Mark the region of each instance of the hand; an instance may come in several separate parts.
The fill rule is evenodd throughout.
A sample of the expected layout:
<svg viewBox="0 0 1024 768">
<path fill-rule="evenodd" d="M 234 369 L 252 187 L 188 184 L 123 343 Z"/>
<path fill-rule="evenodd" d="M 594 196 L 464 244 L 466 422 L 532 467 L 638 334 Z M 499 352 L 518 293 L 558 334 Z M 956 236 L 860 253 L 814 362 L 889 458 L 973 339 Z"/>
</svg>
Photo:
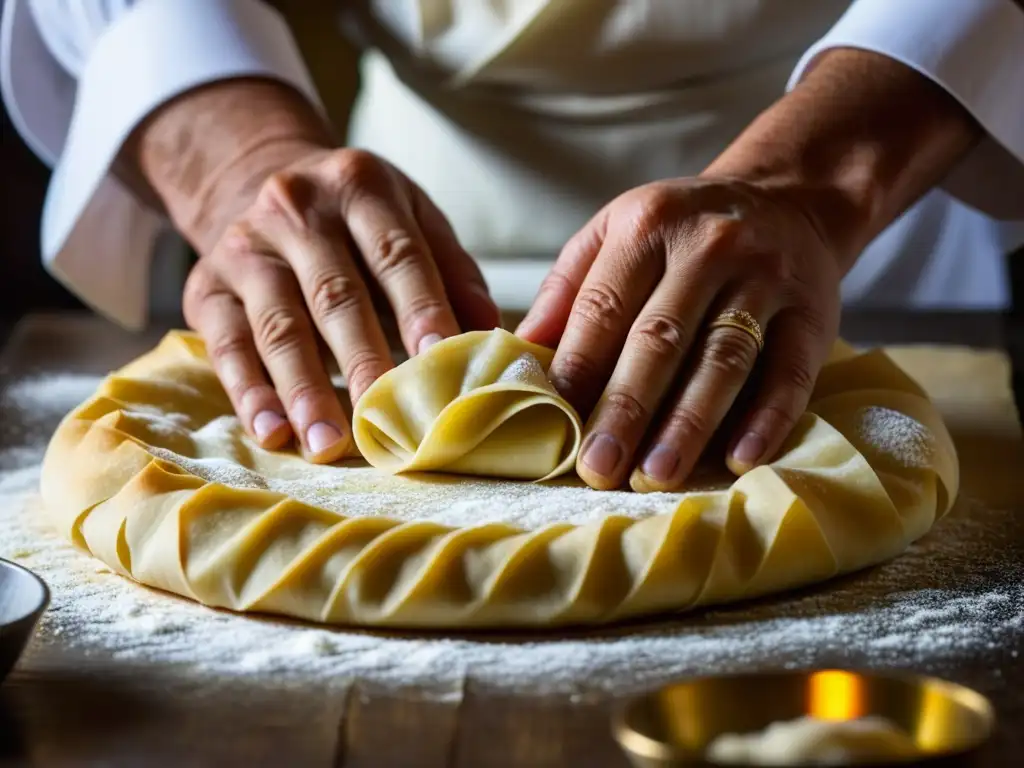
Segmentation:
<svg viewBox="0 0 1024 768">
<path fill-rule="evenodd" d="M 775 188 L 720 177 L 658 182 L 629 191 L 610 203 L 566 245 L 517 333 L 530 340 L 558 348 L 549 372 L 556 387 L 589 421 L 576 469 L 587 484 L 600 489 L 618 488 L 628 479 L 634 490 L 676 490 L 682 486 L 758 364 L 763 375 L 731 441 L 728 465 L 738 474 L 773 456 L 807 405 L 813 384 L 838 332 L 840 261 L 804 208 Z M 731 326 L 709 330 L 709 324 L 726 308 L 749 311 L 764 331 L 765 347 L 760 356 L 754 337 Z"/>
<path fill-rule="evenodd" d="M 242 423 L 264 447 L 279 448 L 295 434 L 308 460 L 327 463 L 344 455 L 350 446 L 351 430 L 321 357 L 320 340 L 341 366 L 353 403 L 378 376 L 393 366 L 388 343 L 370 294 L 379 289 L 394 312 L 405 349 L 411 356 L 443 338 L 464 330 L 493 328 L 500 320 L 478 267 L 458 243 L 446 219 L 415 184 L 385 161 L 362 151 L 302 146 L 297 159 L 267 175 L 254 198 L 233 220 L 189 275 L 184 296 L 185 319 L 205 340 L 211 359 Z"/>
</svg>

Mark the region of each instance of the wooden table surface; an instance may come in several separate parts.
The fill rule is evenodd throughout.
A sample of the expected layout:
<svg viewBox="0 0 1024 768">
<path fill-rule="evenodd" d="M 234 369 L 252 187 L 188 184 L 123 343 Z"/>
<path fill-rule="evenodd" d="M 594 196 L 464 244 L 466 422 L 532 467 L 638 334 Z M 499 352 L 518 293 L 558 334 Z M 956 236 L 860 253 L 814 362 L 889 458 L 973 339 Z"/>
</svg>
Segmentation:
<svg viewBox="0 0 1024 768">
<path fill-rule="evenodd" d="M 206 683 L 138 665 L 70 652 L 52 643 L 35 643 L 0 690 L 0 760 L 15 765 L 279 766 L 298 765 L 387 768 L 400 766 L 625 768 L 628 764 L 611 739 L 608 717 L 617 697 L 563 697 L 507 694 L 484 689 L 467 679 L 457 700 L 437 701 L 373 688 L 372 681 L 354 681 L 343 696 L 330 688 L 278 686 L 262 678 Z M 921 348 L 894 350 L 894 356 L 930 390 L 946 417 L 961 454 L 964 507 L 928 538 L 973 537 L 965 559 L 947 569 L 905 570 L 906 589 L 949 589 L 962 579 L 1019 590 L 1020 569 L 1004 567 L 1007 562 L 1024 563 L 1024 448 L 1007 381 L 1009 366 L 1000 354 Z M 160 332 L 133 336 L 87 317 L 37 316 L 14 328 L 0 361 L 0 384 L 43 373 L 104 373 L 153 346 Z M 898 652 L 888 667 L 936 674 L 968 685 L 989 696 L 997 706 L 1000 725 L 985 764 L 1015 766 L 1024 748 L 1024 619 L 1019 630 L 992 647 L 966 643 L 962 651 L 924 662 Z M 861 603 L 883 597 L 874 570 L 845 579 L 842 593 Z M 853 645 L 839 657 L 824 649 L 808 661 L 810 666 L 870 667 L 872 658 Z M 767 653 L 764 658 L 738 660 L 728 671 L 785 667 L 791 660 Z M 788 597 L 780 597 L 744 610 L 744 616 L 787 616 Z M 18 413 L 0 412 L 0 448 L 16 445 Z M 671 624 L 733 622 L 728 610 Z M 1000 552 L 999 567 L 986 559 L 985 552 Z M 832 587 L 825 584 L 811 592 L 827 597 Z M 970 529 L 958 524 L 970 515 Z"/>
</svg>

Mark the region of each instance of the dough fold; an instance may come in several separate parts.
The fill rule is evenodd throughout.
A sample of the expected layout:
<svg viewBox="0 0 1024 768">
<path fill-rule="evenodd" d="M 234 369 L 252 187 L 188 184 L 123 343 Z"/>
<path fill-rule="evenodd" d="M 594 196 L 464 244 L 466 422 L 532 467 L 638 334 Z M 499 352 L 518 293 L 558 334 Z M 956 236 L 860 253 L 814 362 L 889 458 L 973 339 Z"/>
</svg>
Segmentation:
<svg viewBox="0 0 1024 768">
<path fill-rule="evenodd" d="M 353 413 L 353 432 L 360 454 L 374 466 L 392 472 L 434 471 L 529 480 L 547 480 L 572 470 L 581 439 L 581 423 L 575 411 L 555 390 L 545 375 L 554 353 L 549 349 L 524 341 L 503 330 L 470 332 L 441 342 L 427 354 L 415 357 L 382 376 L 362 396 Z"/>
<path fill-rule="evenodd" d="M 952 442 L 938 414 L 921 389 L 881 352 L 858 354 L 840 342 L 823 370 L 809 408 L 775 461 L 719 486 L 677 494 L 609 494 L 586 489 L 569 474 L 580 442 L 580 419 L 549 385 L 544 374 L 552 353 L 498 331 L 466 334 L 443 342 L 382 378 L 364 395 L 353 414 L 357 446 L 374 468 L 358 460 L 313 468 L 292 452 L 264 452 L 243 433 L 197 336 L 173 331 L 157 348 L 106 378 L 94 396 L 66 416 L 51 440 L 43 465 L 42 492 L 47 511 L 64 537 L 126 577 L 215 607 L 285 615 L 329 624 L 445 628 L 580 625 L 735 601 L 824 580 L 895 557 L 947 512 L 958 492 L 958 466 Z M 423 473 L 423 469 L 545 481 L 540 485 Z M 535 516 L 513 518 L 527 491 L 539 500 Z M 656 496 L 660 507 L 639 507 Z"/>
</svg>

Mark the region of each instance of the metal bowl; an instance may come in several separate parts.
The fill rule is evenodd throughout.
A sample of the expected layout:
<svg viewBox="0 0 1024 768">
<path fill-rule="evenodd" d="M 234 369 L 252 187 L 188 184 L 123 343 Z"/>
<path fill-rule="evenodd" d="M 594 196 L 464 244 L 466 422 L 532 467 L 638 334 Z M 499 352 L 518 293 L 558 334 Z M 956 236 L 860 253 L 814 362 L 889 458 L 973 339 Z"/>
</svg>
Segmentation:
<svg viewBox="0 0 1024 768">
<path fill-rule="evenodd" d="M 4 679 L 17 660 L 28 641 L 38 620 L 45 610 L 50 599 L 49 589 L 39 577 L 22 567 L 6 560 L 0 559 L 0 683 Z"/>
<path fill-rule="evenodd" d="M 629 701 L 614 714 L 613 727 L 615 737 L 636 768 L 713 765 L 705 756 L 708 745 L 721 734 L 759 732 L 774 722 L 788 721 L 807 716 L 823 720 L 844 721 L 872 715 L 886 718 L 912 737 L 921 756 L 899 764 L 925 765 L 970 764 L 994 730 L 995 712 L 987 699 L 973 690 L 935 678 L 899 673 L 881 673 L 840 670 L 816 670 L 699 678 L 680 681 Z"/>
</svg>

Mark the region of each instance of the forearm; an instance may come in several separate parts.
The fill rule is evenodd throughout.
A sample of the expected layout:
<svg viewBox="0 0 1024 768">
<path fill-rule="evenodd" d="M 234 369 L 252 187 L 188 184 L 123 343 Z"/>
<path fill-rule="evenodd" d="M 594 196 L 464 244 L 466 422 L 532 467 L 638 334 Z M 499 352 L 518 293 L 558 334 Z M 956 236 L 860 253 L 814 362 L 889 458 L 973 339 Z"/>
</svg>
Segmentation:
<svg viewBox="0 0 1024 768">
<path fill-rule="evenodd" d="M 948 94 L 921 75 L 895 61 L 871 52 L 842 49 L 825 53 L 801 84 L 761 115 L 705 172 L 710 175 L 731 176 L 775 185 L 805 199 L 799 200 L 848 270 L 862 249 L 882 230 L 942 178 L 982 135 L 971 116 Z"/>
<path fill-rule="evenodd" d="M 208 253 L 229 221 L 250 203 L 261 182 L 270 174 L 309 153 L 311 149 L 334 146 L 330 130 L 317 110 L 301 95 L 286 85 L 263 79 L 224 80 L 189 92 L 161 107 L 136 130 L 122 153 L 122 163 L 163 205 L 176 226 L 202 254 Z"/>
</svg>

